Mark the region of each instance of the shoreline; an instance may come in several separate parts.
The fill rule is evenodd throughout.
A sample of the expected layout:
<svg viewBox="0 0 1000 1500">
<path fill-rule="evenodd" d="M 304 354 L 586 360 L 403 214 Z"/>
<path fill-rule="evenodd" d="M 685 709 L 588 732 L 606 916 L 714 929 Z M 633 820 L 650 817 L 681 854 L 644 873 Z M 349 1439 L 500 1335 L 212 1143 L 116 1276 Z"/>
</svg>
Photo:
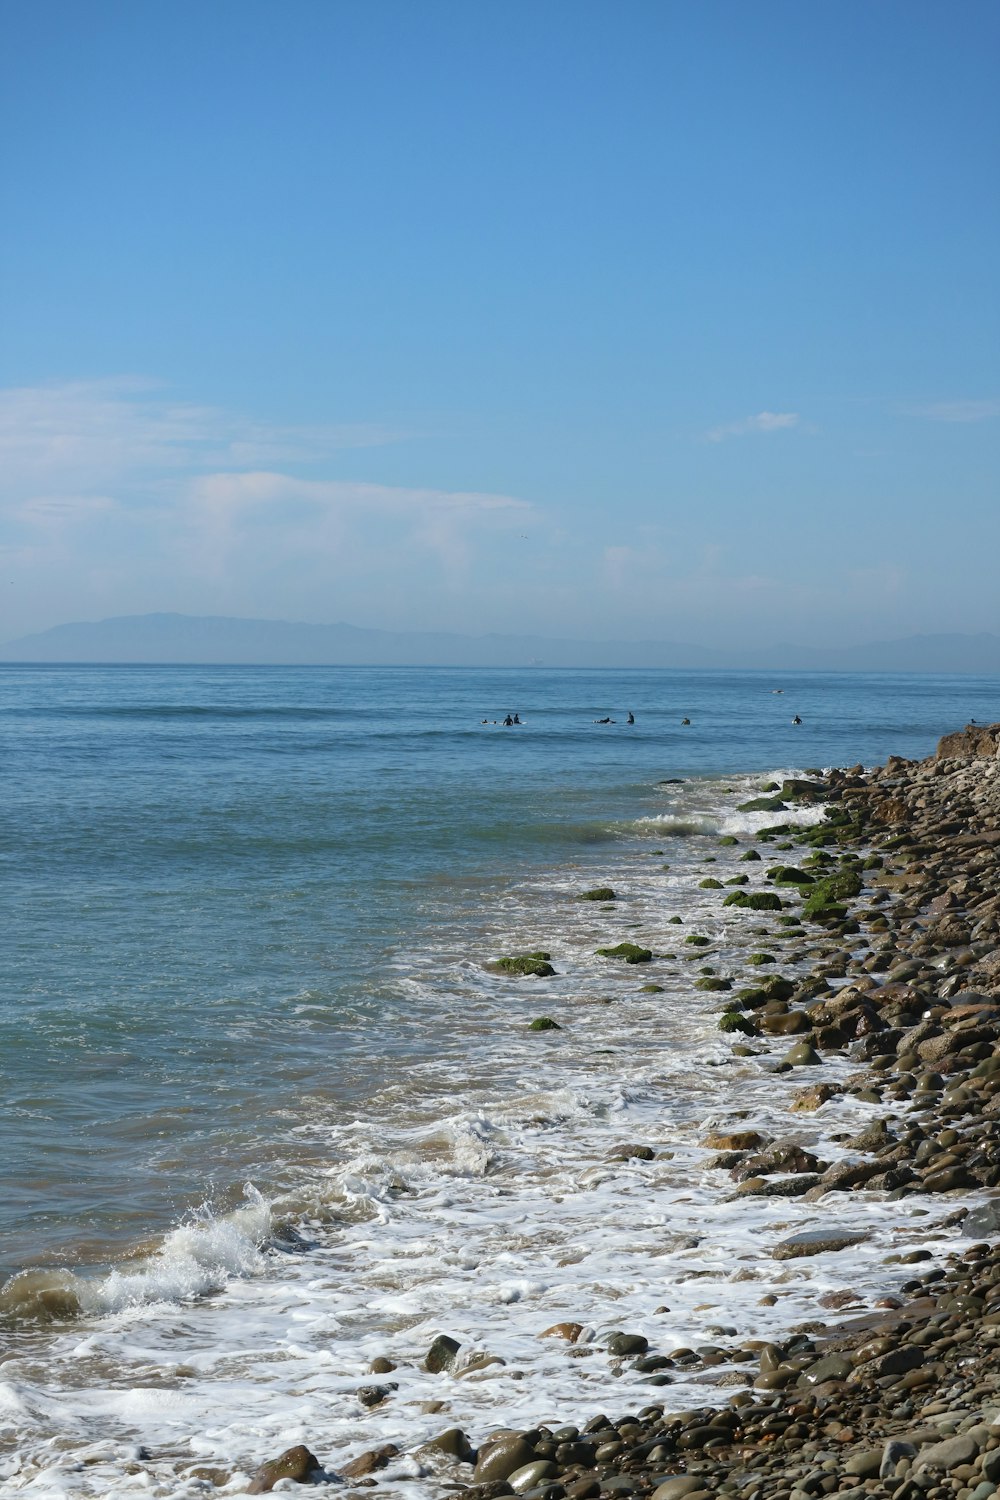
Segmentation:
<svg viewBox="0 0 1000 1500">
<path fill-rule="evenodd" d="M 642 1333 L 612 1334 L 608 1352 L 649 1376 L 648 1400 L 624 1417 L 581 1412 L 579 1426 L 513 1428 L 475 1434 L 452 1428 L 407 1456 L 390 1443 L 373 1447 L 327 1475 L 304 1444 L 264 1463 L 245 1493 L 265 1493 L 280 1476 L 390 1484 L 420 1478 L 429 1493 L 486 1500 L 515 1492 L 535 1500 L 590 1500 L 603 1494 L 693 1500 L 715 1493 L 783 1500 L 825 1495 L 987 1500 L 1000 1482 L 1000 1255 L 1000 1202 L 1000 1179 L 1000 725 L 944 737 L 936 755 L 921 763 L 893 757 L 867 774 L 860 766 L 776 787 L 775 813 L 824 799 L 826 821 L 796 829 L 794 810 L 752 840 L 799 862 L 770 869 L 769 900 L 748 902 L 752 911 L 783 911 L 785 940 L 801 940 L 799 898 L 807 926 L 840 948 L 842 963 L 820 962 L 797 984 L 780 979 L 782 934 L 770 929 L 766 942 L 778 962 L 758 987 L 727 999 L 728 981 L 700 986 L 721 991 L 736 1056 L 753 1055 L 757 1038 L 790 1042 L 775 1071 L 796 1087 L 790 1107 L 820 1130 L 824 1105 L 845 1092 L 882 1110 L 871 1126 L 843 1140 L 840 1158 L 829 1163 L 794 1140 L 775 1140 L 752 1128 L 712 1132 L 702 1141 L 717 1173 L 730 1173 L 739 1196 L 793 1197 L 821 1204 L 827 1194 L 856 1193 L 862 1203 L 925 1196 L 963 1244 L 939 1267 L 921 1239 L 886 1258 L 883 1293 L 865 1308 L 846 1290 L 819 1297 L 830 1317 L 787 1328 L 784 1339 L 744 1339 L 656 1356 Z M 788 1236 L 771 1250 L 775 1261 L 808 1259 L 816 1269 L 865 1237 L 833 1226 L 830 1230 Z M 718 1403 L 688 1409 L 656 1390 L 695 1368 L 717 1369 Z M 460 1346 L 444 1336 L 427 1351 L 425 1369 L 448 1370 Z M 841 1083 L 827 1083 L 822 1059 L 846 1058 L 860 1066 Z M 548 1331 L 572 1344 L 583 1332 L 581 1325 L 563 1324 Z M 373 1385 L 364 1398 L 377 1409 L 393 1387 Z M 394 1364 L 373 1363 L 373 1376 L 389 1376 Z M 719 900 L 740 896 L 719 884 Z"/>
</svg>

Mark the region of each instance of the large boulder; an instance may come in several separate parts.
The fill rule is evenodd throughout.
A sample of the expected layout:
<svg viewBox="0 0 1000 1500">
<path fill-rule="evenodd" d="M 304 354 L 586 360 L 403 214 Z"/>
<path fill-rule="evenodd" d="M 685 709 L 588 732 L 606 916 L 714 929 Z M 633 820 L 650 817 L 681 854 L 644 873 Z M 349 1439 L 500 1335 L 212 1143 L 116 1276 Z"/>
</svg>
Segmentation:
<svg viewBox="0 0 1000 1500">
<path fill-rule="evenodd" d="M 1000 751 L 1000 723 L 980 725 L 970 723 L 965 726 L 964 730 L 943 736 L 939 741 L 936 753 L 938 759 L 951 758 L 972 758 L 997 756 Z"/>
</svg>

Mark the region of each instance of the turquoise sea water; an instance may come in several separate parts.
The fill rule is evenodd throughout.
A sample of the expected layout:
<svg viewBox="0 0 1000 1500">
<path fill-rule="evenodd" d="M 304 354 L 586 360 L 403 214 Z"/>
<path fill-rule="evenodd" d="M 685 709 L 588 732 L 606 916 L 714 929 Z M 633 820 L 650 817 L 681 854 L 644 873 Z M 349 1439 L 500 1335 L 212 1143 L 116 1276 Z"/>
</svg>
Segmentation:
<svg viewBox="0 0 1000 1500">
<path fill-rule="evenodd" d="M 0 667 L 0 752 L 4 937 L 0 959 L 0 1066 L 3 1072 L 0 1220 L 4 1273 L 32 1265 L 107 1263 L 205 1201 L 225 1207 L 250 1179 L 265 1193 L 323 1169 L 324 1122 L 396 1084 L 439 1042 L 427 998 L 419 1014 L 395 958 L 442 940 L 473 951 L 484 911 L 530 873 L 571 865 L 598 873 L 607 850 L 629 838 L 636 821 L 663 813 L 672 777 L 707 786 L 739 773 L 884 760 L 889 753 L 926 756 L 944 731 L 1000 716 L 997 679 L 866 675 L 514 670 Z M 493 727 L 514 709 L 523 727 Z"/>
</svg>

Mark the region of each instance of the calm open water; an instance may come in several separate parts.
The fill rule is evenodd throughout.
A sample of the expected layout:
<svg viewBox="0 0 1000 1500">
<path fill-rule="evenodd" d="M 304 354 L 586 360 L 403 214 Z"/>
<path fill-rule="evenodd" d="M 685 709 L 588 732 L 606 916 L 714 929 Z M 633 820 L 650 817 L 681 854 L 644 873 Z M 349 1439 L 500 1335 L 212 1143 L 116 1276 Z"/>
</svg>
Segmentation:
<svg viewBox="0 0 1000 1500">
<path fill-rule="evenodd" d="M 167 1228 L 198 1203 L 231 1204 L 248 1177 L 265 1193 L 323 1168 L 323 1133 L 309 1127 L 331 1103 L 349 1108 L 406 1075 L 434 1043 L 433 1029 L 409 1024 L 407 986 L 398 982 L 392 958 L 442 925 L 474 932 L 484 909 L 520 878 L 565 864 L 594 867 L 631 824 L 663 808 L 661 781 L 929 754 L 942 731 L 1000 716 L 998 680 L 936 676 L 446 669 L 28 667 L 0 667 L 0 752 L 4 937 L 0 959 L 0 1067 L 3 1071 L 0 1219 L 5 1274 L 32 1265 L 107 1263 L 124 1247 Z M 519 711 L 523 728 L 492 727 L 509 710 Z"/>
</svg>

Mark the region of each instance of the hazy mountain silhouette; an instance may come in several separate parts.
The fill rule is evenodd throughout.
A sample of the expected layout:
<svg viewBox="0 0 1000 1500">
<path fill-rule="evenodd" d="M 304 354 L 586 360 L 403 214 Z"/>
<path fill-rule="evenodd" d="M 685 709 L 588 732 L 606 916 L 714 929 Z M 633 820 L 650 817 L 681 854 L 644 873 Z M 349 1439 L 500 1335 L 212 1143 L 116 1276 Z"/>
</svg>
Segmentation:
<svg viewBox="0 0 1000 1500">
<path fill-rule="evenodd" d="M 285 621 L 159 613 L 116 617 L 97 622 L 68 623 L 10 641 L 0 648 L 0 659 L 9 662 L 232 664 L 293 665 L 385 665 L 736 668 L 857 671 L 946 672 L 1000 675 L 1000 636 L 950 634 L 917 636 L 842 648 L 814 649 L 783 643 L 755 650 L 718 650 L 665 641 L 580 641 L 542 637 L 493 634 L 478 636 L 442 633 L 382 631 L 340 623 L 319 625 Z"/>
</svg>

